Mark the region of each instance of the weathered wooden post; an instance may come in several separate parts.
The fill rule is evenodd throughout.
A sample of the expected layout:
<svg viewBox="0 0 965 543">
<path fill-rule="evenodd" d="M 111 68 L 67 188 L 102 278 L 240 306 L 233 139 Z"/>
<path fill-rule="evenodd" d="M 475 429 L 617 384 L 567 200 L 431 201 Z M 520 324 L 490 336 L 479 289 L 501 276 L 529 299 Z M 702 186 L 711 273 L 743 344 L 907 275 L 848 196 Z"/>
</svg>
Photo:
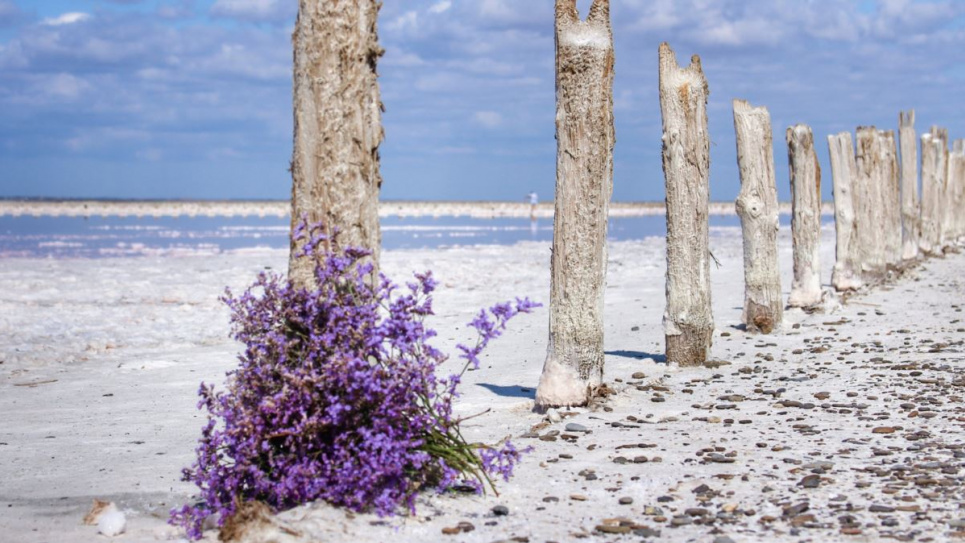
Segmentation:
<svg viewBox="0 0 965 543">
<path fill-rule="evenodd" d="M 947 175 L 947 143 L 942 137 L 942 132 L 933 128 L 931 132 L 921 135 L 921 160 L 922 192 L 921 213 L 922 225 L 921 248 L 923 252 L 930 254 L 943 254 L 943 244 L 941 228 L 944 207 L 943 203 L 945 183 Z"/>
<path fill-rule="evenodd" d="M 556 123 L 558 144 L 553 247 L 551 259 L 551 278 L 549 340 L 547 354 L 536 394 L 536 403 L 542 407 L 585 405 L 592 389 L 602 381 L 604 358 L 603 308 L 607 259 L 606 242 L 608 207 L 612 191 L 613 148 L 615 142 L 612 99 L 614 52 L 608 0 L 594 0 L 586 21 L 580 20 L 575 0 L 556 0 L 555 16 L 557 112 Z"/>
<path fill-rule="evenodd" d="M 902 258 L 901 204 L 898 157 L 894 131 L 877 131 L 878 144 L 877 149 L 879 155 L 875 177 L 880 186 L 880 194 L 882 198 L 880 205 L 881 214 L 880 218 L 883 236 L 884 261 L 886 265 L 895 266 L 900 265 Z"/>
<path fill-rule="evenodd" d="M 886 272 L 884 219 L 883 215 L 887 213 L 882 207 L 885 198 L 883 193 L 884 185 L 880 180 L 882 153 L 880 149 L 882 142 L 875 127 L 858 127 L 856 133 L 856 158 L 855 209 L 858 234 L 857 252 L 863 283 L 872 283 L 883 278 Z"/>
<path fill-rule="evenodd" d="M 664 319 L 667 360 L 685 366 L 702 365 L 707 359 L 712 342 L 714 326 L 711 305 L 708 209 L 709 203 L 709 169 L 710 165 L 708 123 L 706 108 L 709 90 L 698 55 L 693 55 L 690 66 L 682 69 L 678 64 L 674 52 L 666 42 L 659 46 L 659 91 L 663 129 L 663 167 L 666 185 L 667 231 L 667 265 L 666 288 L 667 303 Z"/>
<path fill-rule="evenodd" d="M 377 264 L 380 248 L 380 232 L 378 216 L 378 198 L 381 182 L 378 148 L 383 139 L 381 120 L 382 107 L 375 64 L 384 51 L 378 44 L 377 17 L 381 2 L 374 0 L 360 0 L 356 2 L 333 2 L 314 0 L 300 0 L 293 38 L 294 56 L 293 94 L 294 110 L 294 146 L 292 162 L 292 228 L 303 220 L 321 224 L 327 233 L 338 228 L 340 245 L 365 247 L 373 252 L 373 260 Z M 314 282 L 312 275 L 314 263 L 295 256 L 302 243 L 293 238 L 289 266 L 289 278 L 298 285 L 309 286 Z"/>
<path fill-rule="evenodd" d="M 779 214 L 774 165 L 771 125 L 769 111 L 764 107 L 753 107 L 745 100 L 733 100 L 733 107 L 741 185 L 740 193 L 736 201 L 736 210 L 742 224 L 744 260 L 745 294 L 742 319 L 748 331 L 768 334 L 780 327 L 783 317 L 783 308 L 777 250 L 777 235 L 779 227 Z"/>
<path fill-rule="evenodd" d="M 915 120 L 915 112 L 913 109 L 907 112 L 899 112 L 899 135 L 901 159 L 901 209 L 902 231 L 902 259 L 908 260 L 917 258 L 919 251 L 921 231 L 921 220 L 918 183 L 918 140 L 914 126 Z"/>
<path fill-rule="evenodd" d="M 854 148 L 850 132 L 843 132 L 839 134 L 828 136 L 829 151 L 833 183 L 833 192 L 835 211 L 836 243 L 836 259 L 832 274 L 832 286 L 839 292 L 859 289 L 863 284 L 861 278 L 858 245 L 858 226 L 856 222 L 854 184 L 857 177 Z"/>
<path fill-rule="evenodd" d="M 947 244 L 956 244 L 965 233 L 965 140 L 958 139 L 954 142 L 952 151 L 949 155 L 946 206 L 944 215 L 947 222 Z"/>
<path fill-rule="evenodd" d="M 820 257 L 821 196 L 820 191 L 821 176 L 820 169 L 814 147 L 811 129 L 807 125 L 799 124 L 787 129 L 786 136 L 788 146 L 790 177 L 792 196 L 792 221 L 793 279 L 791 292 L 788 301 L 788 306 L 806 308 L 815 306 L 822 301 L 822 294 L 820 278 Z"/>
</svg>

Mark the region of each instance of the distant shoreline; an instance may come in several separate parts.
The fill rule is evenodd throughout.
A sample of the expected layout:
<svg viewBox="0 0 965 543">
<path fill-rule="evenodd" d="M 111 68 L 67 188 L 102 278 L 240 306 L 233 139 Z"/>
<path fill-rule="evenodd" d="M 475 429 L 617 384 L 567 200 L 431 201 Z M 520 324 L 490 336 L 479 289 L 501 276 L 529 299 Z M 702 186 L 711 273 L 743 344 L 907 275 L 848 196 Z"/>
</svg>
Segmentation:
<svg viewBox="0 0 965 543">
<path fill-rule="evenodd" d="M 285 217 L 290 215 L 290 203 L 286 200 L 115 200 L 91 199 L 12 199 L 0 199 L 0 216 L 72 217 Z M 500 218 L 529 218 L 531 214 L 530 204 L 521 202 L 475 201 L 380 201 L 380 217 L 465 217 L 485 219 Z M 664 202 L 610 202 L 610 218 L 665 215 Z M 735 215 L 734 202 L 710 202 L 710 215 Z M 553 202 L 537 204 L 535 212 L 536 218 L 552 218 L 554 210 Z M 823 202 L 823 214 L 833 214 L 833 202 Z M 782 202 L 779 207 L 782 214 L 790 214 L 790 202 Z"/>
</svg>

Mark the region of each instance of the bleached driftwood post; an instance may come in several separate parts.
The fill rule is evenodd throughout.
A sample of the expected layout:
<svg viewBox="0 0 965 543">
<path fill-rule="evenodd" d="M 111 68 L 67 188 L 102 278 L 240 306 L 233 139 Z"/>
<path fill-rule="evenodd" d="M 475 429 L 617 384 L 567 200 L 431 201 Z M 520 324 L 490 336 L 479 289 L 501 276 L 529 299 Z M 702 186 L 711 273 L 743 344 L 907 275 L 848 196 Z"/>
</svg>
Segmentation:
<svg viewBox="0 0 965 543">
<path fill-rule="evenodd" d="M 799 124 L 787 129 L 786 136 L 788 146 L 790 177 L 792 196 L 792 223 L 793 279 L 788 305 L 792 307 L 809 308 L 821 303 L 822 297 L 820 277 L 820 243 L 821 199 L 820 191 L 821 173 L 814 147 L 810 126 Z"/>
<path fill-rule="evenodd" d="M 377 16 L 381 3 L 376 0 L 360 0 L 356 2 L 334 2 L 314 0 L 300 0 L 293 38 L 294 56 L 293 92 L 294 112 L 294 146 L 292 162 L 292 227 L 304 219 L 311 223 L 321 222 L 327 232 L 338 228 L 340 245 L 365 247 L 373 252 L 373 260 L 377 264 L 380 246 L 378 199 L 381 182 L 378 148 L 383 139 L 381 120 L 382 106 L 376 72 L 376 62 L 383 52 L 377 40 Z M 313 263 L 296 257 L 300 244 L 293 239 L 289 264 L 289 277 L 298 285 L 307 286 L 313 283 L 312 273 Z"/>
<path fill-rule="evenodd" d="M 709 168 L 710 164 L 708 124 L 706 108 L 709 90 L 698 56 L 693 54 L 689 68 L 681 68 L 678 64 L 674 52 L 666 42 L 659 46 L 659 91 L 663 128 L 663 167 L 666 184 L 667 232 L 667 266 L 666 287 L 667 305 L 664 317 L 667 360 L 685 366 L 701 365 L 706 361 L 711 346 L 714 327 L 711 304 L 708 209 L 709 203 Z"/>
<path fill-rule="evenodd" d="M 836 259 L 832 274 L 832 286 L 839 292 L 859 289 L 862 285 L 858 247 L 858 226 L 856 222 L 854 184 L 857 177 L 854 148 L 850 132 L 843 132 L 839 134 L 828 136 L 829 151 L 833 183 L 833 192 L 835 211 L 836 245 Z"/>
<path fill-rule="evenodd" d="M 921 221 L 918 182 L 918 140 L 914 126 L 915 120 L 915 110 L 899 113 L 899 135 L 901 159 L 901 209 L 902 231 L 902 258 L 908 260 L 918 258 L 921 232 Z"/>
<path fill-rule="evenodd" d="M 606 242 L 608 207 L 612 191 L 614 133 L 612 97 L 614 53 L 608 0 L 594 0 L 586 21 L 581 21 L 574 0 L 557 0 L 555 12 L 557 109 L 557 174 L 551 276 L 549 345 L 536 395 L 536 403 L 541 406 L 569 406 L 586 404 L 592 389 L 602 381 L 604 358 L 603 306 L 607 257 Z"/>
<path fill-rule="evenodd" d="M 946 243 L 951 244 L 957 243 L 965 233 L 965 140 L 958 139 L 954 142 L 952 151 L 949 155 L 946 204 L 944 216 L 946 217 Z"/>
<path fill-rule="evenodd" d="M 881 213 L 880 217 L 883 237 L 884 260 L 886 265 L 897 266 L 901 263 L 902 257 L 901 199 L 900 192 L 899 169 L 896 143 L 893 131 L 877 131 L 878 145 L 876 146 L 879 156 L 877 163 L 876 178 L 880 186 L 880 192 L 882 199 L 880 206 Z"/>
<path fill-rule="evenodd" d="M 736 202 L 736 210 L 742 225 L 744 259 L 745 293 L 742 319 L 748 330 L 768 334 L 780 327 L 783 317 L 783 308 L 777 250 L 777 235 L 779 227 L 779 215 L 774 164 L 771 124 L 769 112 L 765 107 L 753 107 L 745 100 L 733 100 L 738 162 L 741 180 L 741 190 Z"/>
<path fill-rule="evenodd" d="M 857 260 L 860 265 L 861 276 L 865 283 L 872 283 L 881 279 L 886 272 L 884 218 L 885 211 L 881 208 L 885 198 L 883 194 L 884 184 L 880 181 L 881 173 L 880 161 L 882 157 L 880 148 L 882 141 L 875 127 L 858 127 L 856 133 L 856 165 L 855 202 L 856 220 L 858 227 Z"/>
<path fill-rule="evenodd" d="M 921 155 L 922 195 L 921 210 L 922 225 L 921 248 L 923 252 L 931 254 L 941 254 L 943 250 L 943 241 L 941 235 L 941 224 L 943 216 L 943 204 L 945 181 L 947 170 L 947 145 L 940 132 L 933 128 L 932 132 L 921 135 Z"/>
</svg>

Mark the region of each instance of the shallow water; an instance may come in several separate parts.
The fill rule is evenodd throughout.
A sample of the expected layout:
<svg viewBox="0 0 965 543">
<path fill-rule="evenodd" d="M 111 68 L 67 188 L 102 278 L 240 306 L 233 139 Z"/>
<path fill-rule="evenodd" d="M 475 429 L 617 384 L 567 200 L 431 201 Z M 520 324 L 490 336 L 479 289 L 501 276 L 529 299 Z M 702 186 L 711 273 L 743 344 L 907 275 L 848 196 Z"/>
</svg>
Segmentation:
<svg viewBox="0 0 965 543">
<path fill-rule="evenodd" d="M 0 220 L 0 257 L 101 258 L 154 255 L 213 253 L 242 249 L 265 248 L 281 249 L 288 246 L 289 218 L 269 217 L 64 217 L 2 216 Z M 409 218 L 390 217 L 382 219 L 382 244 L 384 249 L 415 249 L 473 245 L 510 245 L 523 241 L 552 241 L 553 225 L 550 219 L 531 220 L 516 218 L 479 219 L 466 217 L 425 217 Z M 609 219 L 608 239 L 615 241 L 642 239 L 652 236 L 665 236 L 665 217 L 661 215 Z M 710 222 L 712 236 L 741 227 L 738 216 L 711 215 Z M 781 224 L 787 225 L 790 217 L 781 215 Z M 825 215 L 825 223 L 832 219 Z"/>
</svg>

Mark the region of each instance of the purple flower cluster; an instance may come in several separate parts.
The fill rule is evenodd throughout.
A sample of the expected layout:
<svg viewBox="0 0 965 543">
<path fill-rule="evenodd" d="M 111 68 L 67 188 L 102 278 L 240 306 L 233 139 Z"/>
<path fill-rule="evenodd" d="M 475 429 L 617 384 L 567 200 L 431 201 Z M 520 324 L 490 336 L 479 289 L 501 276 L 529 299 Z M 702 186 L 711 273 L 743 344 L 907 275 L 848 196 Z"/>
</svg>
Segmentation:
<svg viewBox="0 0 965 543">
<path fill-rule="evenodd" d="M 183 471 L 183 480 L 197 484 L 201 502 L 172 511 L 172 523 L 185 527 L 190 538 L 199 539 L 204 518 L 218 512 L 222 523 L 245 501 L 259 500 L 278 510 L 320 499 L 355 511 L 373 510 L 381 515 L 395 514 L 402 505 L 413 511 L 416 493 L 423 488 L 447 489 L 459 485 L 481 490 L 494 474 L 508 479 L 520 453 L 507 441 L 497 448 L 467 443 L 459 431 L 460 420 L 453 418 L 452 403 L 462 373 L 440 379 L 434 371 L 448 357 L 427 343 L 436 333 L 424 325 L 424 318 L 433 314 L 431 294 L 437 285 L 429 272 L 415 277 L 403 290 L 381 275 L 376 281 L 367 251 L 356 249 L 325 251 L 331 245 L 318 228 L 300 228 L 295 235 L 306 237 L 302 257 L 314 259 L 315 289 L 298 288 L 280 277 L 262 273 L 251 287 L 235 298 L 229 290 L 223 299 L 232 311 L 233 337 L 246 345 L 237 369 L 229 372 L 225 392 L 201 384 L 199 408 L 208 411 L 194 465 Z M 501 334 L 509 318 L 538 306 L 524 298 L 482 311 L 471 324 L 480 334 L 475 347 L 458 346 L 467 365 L 479 366 L 478 356 L 490 341 Z"/>
</svg>

